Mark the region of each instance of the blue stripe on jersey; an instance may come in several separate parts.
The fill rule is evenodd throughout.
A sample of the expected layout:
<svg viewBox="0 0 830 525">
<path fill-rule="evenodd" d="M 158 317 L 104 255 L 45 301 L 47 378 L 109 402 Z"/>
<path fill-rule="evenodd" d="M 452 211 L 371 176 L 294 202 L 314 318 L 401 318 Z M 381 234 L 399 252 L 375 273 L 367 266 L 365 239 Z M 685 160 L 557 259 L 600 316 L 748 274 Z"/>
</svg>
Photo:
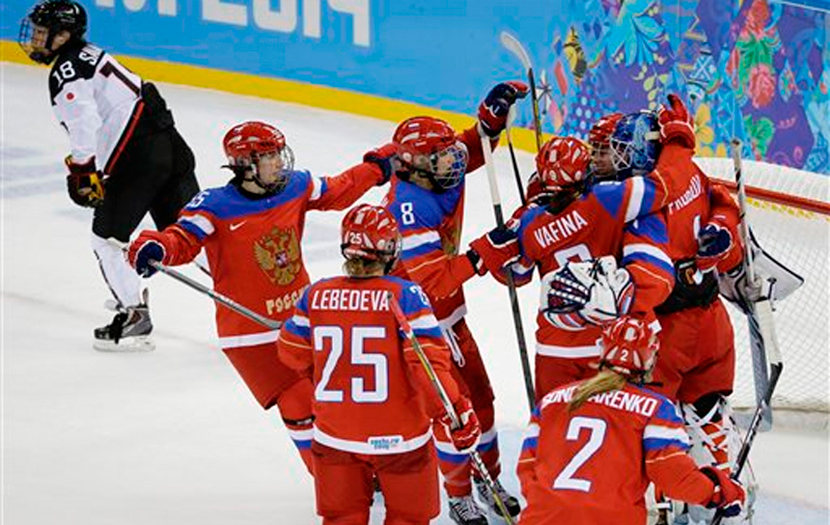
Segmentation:
<svg viewBox="0 0 830 525">
<path fill-rule="evenodd" d="M 647 238 L 653 242 L 663 244 L 668 243 L 668 234 L 666 225 L 662 214 L 658 213 L 654 213 L 639 218 L 626 226 L 627 231 L 641 237 Z"/>
<path fill-rule="evenodd" d="M 650 390 L 644 388 L 643 390 L 657 398 L 661 401 L 661 403 L 653 417 L 662 420 L 677 424 L 683 427 L 684 423 L 679 413 L 677 407 L 667 398 Z"/>
<path fill-rule="evenodd" d="M 294 318 L 292 317 L 283 325 L 282 330 L 285 330 L 286 332 L 296 336 L 306 341 L 311 341 L 311 332 L 309 327 L 305 326 L 300 326 L 294 322 Z"/>
<path fill-rule="evenodd" d="M 655 266 L 659 268 L 666 273 L 674 275 L 675 271 L 673 265 L 669 264 L 665 261 L 654 256 L 643 252 L 632 252 L 622 258 L 622 265 L 624 266 L 634 262 L 641 262 Z"/>
<path fill-rule="evenodd" d="M 624 200 L 625 190 L 625 186 L 622 182 L 614 181 L 603 181 L 592 186 L 586 196 L 590 193 L 594 195 L 599 203 L 604 207 L 612 217 L 616 218 L 620 215 L 620 210 Z"/>
<path fill-rule="evenodd" d="M 651 210 L 654 203 L 656 188 L 655 184 L 648 178 L 644 178 L 644 191 L 640 209 L 637 215 L 642 215 L 647 213 Z"/>
<path fill-rule="evenodd" d="M 517 231 L 517 235 L 519 240 L 520 254 L 524 256 L 525 252 L 523 242 L 526 230 L 528 229 L 534 220 L 545 212 L 545 206 L 531 205 L 524 211 L 522 213 L 519 218 L 519 227 Z"/>
<path fill-rule="evenodd" d="M 467 462 L 470 458 L 469 454 L 455 454 L 447 452 L 441 451 L 440 448 L 437 452 L 438 459 L 442 461 L 448 462 L 454 464 L 461 464 Z"/>
<path fill-rule="evenodd" d="M 186 217 L 182 217 L 177 221 L 179 226 L 190 233 L 197 237 L 201 242 L 207 237 L 207 233 L 200 228 Z"/>
<path fill-rule="evenodd" d="M 536 450 L 538 445 L 538 437 L 528 437 L 524 439 L 521 450 L 522 452 L 528 450 Z"/>
<path fill-rule="evenodd" d="M 241 194 L 235 185 L 229 184 L 221 187 L 204 190 L 188 203 L 185 208 L 190 211 L 206 210 L 218 218 L 225 220 L 259 213 L 272 209 L 285 203 L 302 197 L 307 194 L 312 183 L 311 176 L 308 171 L 294 171 L 290 173 L 288 183 L 284 189 L 275 195 L 260 199 L 251 199 Z"/>
<path fill-rule="evenodd" d="M 672 447 L 685 451 L 691 447 L 688 444 L 678 440 L 671 439 L 649 438 L 645 438 L 643 441 L 643 446 L 645 451 L 652 451 Z"/>
</svg>

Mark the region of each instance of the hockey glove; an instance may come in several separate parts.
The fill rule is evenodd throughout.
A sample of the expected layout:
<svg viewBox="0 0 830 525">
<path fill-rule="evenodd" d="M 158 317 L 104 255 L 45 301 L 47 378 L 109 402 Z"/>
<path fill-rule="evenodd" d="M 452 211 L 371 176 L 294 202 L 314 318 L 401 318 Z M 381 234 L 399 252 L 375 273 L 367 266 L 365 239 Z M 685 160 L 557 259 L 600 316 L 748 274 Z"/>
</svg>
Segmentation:
<svg viewBox="0 0 830 525">
<path fill-rule="evenodd" d="M 82 164 L 73 163 L 71 156 L 67 156 L 65 162 L 69 170 L 69 174 L 67 177 L 67 187 L 69 195 L 73 202 L 83 207 L 96 207 L 103 204 L 104 194 L 104 188 L 101 174 L 96 170 L 94 157 Z"/>
<path fill-rule="evenodd" d="M 729 256 L 733 246 L 733 241 L 732 236 L 729 230 L 714 223 L 708 223 L 699 231 L 698 236 L 697 268 L 702 272 L 708 272 L 716 269 L 721 260 Z"/>
<path fill-rule="evenodd" d="M 371 150 L 364 154 L 363 161 L 368 163 L 372 163 L 376 165 L 380 168 L 383 175 L 382 180 L 376 185 L 382 185 L 389 181 L 392 175 L 396 172 L 398 167 L 397 148 L 395 144 L 390 143 L 375 149 Z"/>
<path fill-rule="evenodd" d="M 694 149 L 696 143 L 695 140 L 694 123 L 692 118 L 682 101 L 677 95 L 672 94 L 668 96 L 669 105 L 663 104 L 658 112 L 658 120 L 662 142 L 667 143 L 673 141 L 685 147 Z"/>
<path fill-rule="evenodd" d="M 481 430 L 479 421 L 468 398 L 461 396 L 454 405 L 455 411 L 461 424 L 459 428 L 454 428 L 449 415 L 445 414 L 439 418 L 439 422 L 444 428 L 451 439 L 455 448 L 460 452 L 464 453 L 471 452 L 478 444 L 481 434 Z"/>
<path fill-rule="evenodd" d="M 137 238 L 128 246 L 128 262 L 136 271 L 140 276 L 147 278 L 153 275 L 158 270 L 150 263 L 153 261 L 160 263 L 165 263 L 166 250 L 160 240 L 162 234 L 158 232 L 146 230 L 141 232 Z"/>
<path fill-rule="evenodd" d="M 529 92 L 528 86 L 521 81 L 507 81 L 499 84 L 492 88 L 478 108 L 478 118 L 481 131 L 492 139 L 497 138 L 506 127 L 509 109 L 517 100 L 525 97 Z"/>
<path fill-rule="evenodd" d="M 471 261 L 478 275 L 485 275 L 488 271 L 496 275 L 507 266 L 518 260 L 520 256 L 517 233 L 506 226 L 496 228 L 479 238 L 471 242 L 467 256 Z"/>
<path fill-rule="evenodd" d="M 713 482 L 715 486 L 711 500 L 706 506 L 709 508 L 720 508 L 724 517 L 734 517 L 739 515 L 742 511 L 746 496 L 745 491 L 741 484 L 737 481 L 732 479 L 727 473 L 711 466 L 704 466 L 699 470 Z"/>
<path fill-rule="evenodd" d="M 618 268 L 614 256 L 606 256 L 595 260 L 582 262 L 571 262 L 543 279 L 543 300 L 547 301 L 544 310 L 548 314 L 565 314 L 576 312 L 584 322 L 594 325 L 601 325 L 628 313 L 634 294 L 634 285 L 629 272 L 623 268 Z"/>
</svg>

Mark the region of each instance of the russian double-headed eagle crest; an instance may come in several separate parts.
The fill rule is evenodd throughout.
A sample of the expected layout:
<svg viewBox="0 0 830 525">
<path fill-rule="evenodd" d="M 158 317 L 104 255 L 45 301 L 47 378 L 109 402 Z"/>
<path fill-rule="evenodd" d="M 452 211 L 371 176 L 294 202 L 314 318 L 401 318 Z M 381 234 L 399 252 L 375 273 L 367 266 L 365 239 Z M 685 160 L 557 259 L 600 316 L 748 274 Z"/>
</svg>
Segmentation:
<svg viewBox="0 0 830 525">
<path fill-rule="evenodd" d="M 295 279 L 301 268 L 300 257 L 300 248 L 296 231 L 292 228 L 285 230 L 275 227 L 269 232 L 254 243 L 254 255 L 259 266 L 274 284 L 282 286 L 289 284 Z"/>
</svg>

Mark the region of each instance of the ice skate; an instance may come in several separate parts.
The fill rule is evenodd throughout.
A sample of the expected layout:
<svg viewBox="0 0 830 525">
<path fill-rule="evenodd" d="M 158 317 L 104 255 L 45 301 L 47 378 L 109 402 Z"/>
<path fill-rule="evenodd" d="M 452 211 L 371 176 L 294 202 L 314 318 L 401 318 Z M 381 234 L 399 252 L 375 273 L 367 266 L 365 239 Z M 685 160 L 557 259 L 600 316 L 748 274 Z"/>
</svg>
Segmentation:
<svg viewBox="0 0 830 525">
<path fill-rule="evenodd" d="M 107 352 L 140 352 L 151 351 L 155 349 L 155 344 L 150 337 L 153 327 L 149 313 L 148 298 L 148 292 L 145 288 L 143 296 L 144 302 L 138 305 L 130 307 L 116 306 L 116 314 L 110 324 L 95 329 L 93 347 L 97 350 Z"/>
<path fill-rule="evenodd" d="M 521 507 L 517 498 L 509 494 L 498 480 L 494 480 L 495 489 L 510 516 L 514 518 L 520 514 Z M 498 506 L 493 495 L 483 480 L 475 479 L 475 485 L 479 496 L 479 500 L 486 505 L 493 512 L 498 516 L 503 517 L 501 510 Z"/>
<path fill-rule="evenodd" d="M 483 510 L 478 505 L 475 501 L 472 495 L 458 497 L 449 497 L 449 509 L 451 519 L 460 525 L 488 525 L 488 521 Z"/>
</svg>

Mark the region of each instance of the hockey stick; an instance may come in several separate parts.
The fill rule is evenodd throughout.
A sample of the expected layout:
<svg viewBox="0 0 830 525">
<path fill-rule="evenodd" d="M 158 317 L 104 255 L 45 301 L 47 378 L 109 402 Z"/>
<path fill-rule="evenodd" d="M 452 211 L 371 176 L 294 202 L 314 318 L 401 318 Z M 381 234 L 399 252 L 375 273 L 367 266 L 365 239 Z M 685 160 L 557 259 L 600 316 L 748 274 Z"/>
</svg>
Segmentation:
<svg viewBox="0 0 830 525">
<path fill-rule="evenodd" d="M 534 123 L 534 128 L 537 152 L 541 149 L 542 141 L 542 134 L 538 100 L 538 96 L 536 90 L 535 78 L 531 62 L 527 52 L 519 40 L 510 33 L 503 31 L 500 35 L 500 40 L 503 47 L 515 55 L 521 62 L 526 72 L 531 93 L 532 107 Z"/>
<path fill-rule="evenodd" d="M 506 276 L 514 324 L 523 372 L 524 380 L 530 411 L 532 412 L 535 406 L 535 395 L 527 348 L 516 288 L 512 273 L 508 269 Z M 497 227 L 502 228 L 505 224 L 501 206 L 501 202 L 492 155 L 489 138 L 481 136 L 481 143 L 494 211 L 496 219 Z"/>
<path fill-rule="evenodd" d="M 444 387 L 439 380 L 433 368 L 413 331 L 411 326 L 392 292 L 387 292 L 388 301 L 393 314 L 404 334 L 410 341 L 417 356 L 436 391 L 443 407 L 450 418 L 453 428 L 460 428 L 462 424 L 452 404 Z M 492 495 L 497 506 L 502 514 L 502 517 L 508 525 L 514 525 L 514 522 L 501 498 L 496 490 L 495 484 L 480 455 L 476 450 L 472 450 L 469 454 L 472 461 Z"/>
<path fill-rule="evenodd" d="M 765 413 L 771 413 L 771 399 L 783 369 L 783 362 L 777 344 L 773 344 L 768 347 L 771 369 L 768 385 L 763 398 L 757 406 L 737 457 L 735 466 L 732 475 L 733 479 L 738 480 L 747 461 L 753 443 L 762 422 Z M 768 323 L 770 330 L 774 330 L 773 320 L 763 318 L 767 310 L 759 310 L 761 323 Z M 719 525 L 724 517 L 719 508 L 710 525 Z M 771 331 L 771 341 L 775 338 L 774 331 Z"/>
<path fill-rule="evenodd" d="M 189 287 L 210 297 L 227 308 L 256 322 L 267 328 L 274 330 L 280 329 L 282 323 L 265 317 L 242 305 L 222 294 L 190 278 L 185 275 L 154 260 L 150 260 L 149 265 L 160 272 L 165 274 Z M 127 245 L 111 237 L 108 242 L 113 245 L 126 252 Z"/>
<path fill-rule="evenodd" d="M 527 203 L 525 192 L 523 186 L 511 135 L 511 130 L 513 121 L 515 118 L 515 106 L 511 106 L 508 112 L 508 117 L 506 123 L 505 132 L 507 139 L 513 170 L 521 204 L 524 207 Z"/>
<path fill-rule="evenodd" d="M 775 346 L 775 352 L 778 353 L 777 343 L 774 339 L 771 300 L 756 302 L 747 299 L 744 305 L 748 320 L 754 381 L 756 393 L 756 401 L 758 408 L 763 404 L 766 393 L 769 389 L 769 376 L 767 366 L 767 347 Z M 746 217 L 747 207 L 746 191 L 742 168 L 741 150 L 742 144 L 738 138 L 734 138 L 732 142 L 732 155 L 737 189 L 739 209 L 739 232 L 746 252 L 742 262 L 746 276 L 746 283 L 748 287 L 756 288 L 760 286 L 756 279 L 748 222 Z M 761 413 L 765 426 L 765 431 L 772 427 L 772 410 Z"/>
</svg>

